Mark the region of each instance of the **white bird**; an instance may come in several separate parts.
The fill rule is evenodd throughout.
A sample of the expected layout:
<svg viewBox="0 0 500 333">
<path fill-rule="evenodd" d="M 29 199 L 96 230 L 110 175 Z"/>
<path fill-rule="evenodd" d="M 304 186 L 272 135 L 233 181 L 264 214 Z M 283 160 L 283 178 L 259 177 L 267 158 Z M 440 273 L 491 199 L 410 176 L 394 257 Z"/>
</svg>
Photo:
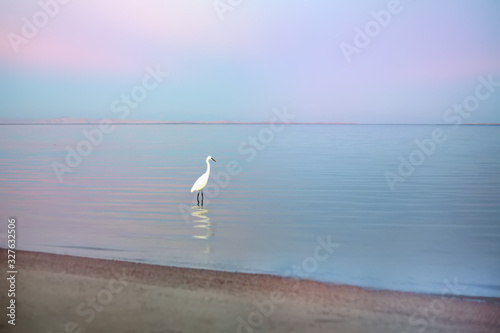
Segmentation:
<svg viewBox="0 0 500 333">
<path fill-rule="evenodd" d="M 199 205 L 199 197 L 201 191 L 202 197 L 202 206 L 203 204 L 203 189 L 207 184 L 210 172 L 210 165 L 209 160 L 214 160 L 212 161 L 217 162 L 210 156 L 206 157 L 207 171 L 198 178 L 194 184 L 191 189 L 191 193 L 195 191 L 198 191 L 197 200 Z"/>
</svg>

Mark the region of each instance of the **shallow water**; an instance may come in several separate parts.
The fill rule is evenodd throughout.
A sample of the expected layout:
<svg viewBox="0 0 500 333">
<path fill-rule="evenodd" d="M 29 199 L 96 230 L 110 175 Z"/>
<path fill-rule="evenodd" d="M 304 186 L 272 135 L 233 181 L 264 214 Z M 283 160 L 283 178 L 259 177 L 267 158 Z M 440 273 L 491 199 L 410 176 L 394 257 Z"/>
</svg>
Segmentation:
<svg viewBox="0 0 500 333">
<path fill-rule="evenodd" d="M 96 129 L 97 125 L 0 125 L 0 211 L 6 227 L 0 230 L 1 247 L 5 247 L 7 217 L 16 217 L 19 249 L 189 267 L 298 276 L 329 282 L 408 291 L 500 297 L 500 126 L 482 126 L 338 125 L 289 125 L 279 130 L 262 125 L 121 125 L 103 136 L 103 140 L 59 181 L 51 165 L 54 161 L 65 165 L 66 146 L 74 148 L 86 138 L 81 131 Z M 205 158 L 208 154 L 214 157 L 203 208 L 196 205 L 195 196 L 188 191 L 194 182 L 206 169 Z M 399 157 L 407 159 L 411 156 L 418 166 L 391 190 L 384 174 L 389 171 L 398 175 Z M 447 137 L 428 155 L 418 153 L 415 141 L 429 138 L 436 128 L 442 129 Z M 257 149 L 251 147 L 249 136 L 258 137 Z M 335 245 L 326 251 L 320 244 L 329 240 Z"/>
</svg>

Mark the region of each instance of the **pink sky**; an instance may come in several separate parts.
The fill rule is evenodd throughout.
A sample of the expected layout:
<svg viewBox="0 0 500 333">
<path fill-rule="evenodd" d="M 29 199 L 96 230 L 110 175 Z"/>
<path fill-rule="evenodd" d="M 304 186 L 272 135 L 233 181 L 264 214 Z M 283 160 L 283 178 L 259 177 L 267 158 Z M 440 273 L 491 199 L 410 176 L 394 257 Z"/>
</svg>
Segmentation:
<svg viewBox="0 0 500 333">
<path fill-rule="evenodd" d="M 47 118 L 64 116 L 99 118 L 109 117 L 109 104 L 122 93 L 126 93 L 143 78 L 145 67 L 159 64 L 171 73 L 168 83 L 151 93 L 135 118 L 178 121 L 215 120 L 266 121 L 271 108 L 286 105 L 296 110 L 302 121 L 379 122 L 438 122 L 446 107 L 462 100 L 474 90 L 479 75 L 494 74 L 500 80 L 500 49 L 498 38 L 500 27 L 494 14 L 500 6 L 492 1 L 461 1 L 443 0 L 431 2 L 401 1 L 402 13 L 392 16 L 391 23 L 348 63 L 339 47 L 342 42 L 353 43 L 356 27 L 363 27 L 374 18 L 369 13 L 387 8 L 388 1 L 322 1 L 298 2 L 276 1 L 271 4 L 263 1 L 244 1 L 220 20 L 210 0 L 175 1 L 71 1 L 61 7 L 38 34 L 15 52 L 7 37 L 10 32 L 20 33 L 23 17 L 30 19 L 42 9 L 38 1 L 24 1 L 0 3 L 0 49 L 0 85 L 9 97 L 0 101 L 1 117 Z M 500 101 L 497 93 L 470 120 L 474 122 L 500 122 L 500 117 L 495 110 Z"/>
</svg>

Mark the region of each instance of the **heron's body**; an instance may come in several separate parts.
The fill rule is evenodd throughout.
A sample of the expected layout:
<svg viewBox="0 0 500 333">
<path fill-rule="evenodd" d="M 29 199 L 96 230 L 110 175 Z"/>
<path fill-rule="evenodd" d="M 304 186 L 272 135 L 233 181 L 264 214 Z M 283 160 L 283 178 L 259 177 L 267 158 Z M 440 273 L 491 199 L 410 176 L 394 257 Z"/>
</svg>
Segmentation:
<svg viewBox="0 0 500 333">
<path fill-rule="evenodd" d="M 207 168 L 206 172 L 199 177 L 194 184 L 191 189 L 191 193 L 198 190 L 198 194 L 197 198 L 199 203 L 199 195 L 201 191 L 202 197 L 202 205 L 203 203 L 203 190 L 204 188 L 207 184 L 209 178 L 210 172 L 210 165 L 209 160 L 213 160 L 215 163 L 215 160 L 210 156 L 209 155 L 206 159 Z"/>
<path fill-rule="evenodd" d="M 208 171 L 198 178 L 191 189 L 191 193 L 195 191 L 199 191 L 203 189 L 206 185 L 208 181 L 209 175 L 209 169 Z"/>
</svg>

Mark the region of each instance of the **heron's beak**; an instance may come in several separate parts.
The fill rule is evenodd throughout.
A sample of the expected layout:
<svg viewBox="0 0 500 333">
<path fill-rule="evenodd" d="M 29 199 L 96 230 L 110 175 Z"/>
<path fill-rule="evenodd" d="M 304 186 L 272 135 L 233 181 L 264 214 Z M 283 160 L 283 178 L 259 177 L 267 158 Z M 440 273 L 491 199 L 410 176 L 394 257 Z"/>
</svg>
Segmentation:
<svg viewBox="0 0 500 333">
<path fill-rule="evenodd" d="M 211 158 L 215 163 L 216 161 L 216 160 L 212 158 Z"/>
</svg>

